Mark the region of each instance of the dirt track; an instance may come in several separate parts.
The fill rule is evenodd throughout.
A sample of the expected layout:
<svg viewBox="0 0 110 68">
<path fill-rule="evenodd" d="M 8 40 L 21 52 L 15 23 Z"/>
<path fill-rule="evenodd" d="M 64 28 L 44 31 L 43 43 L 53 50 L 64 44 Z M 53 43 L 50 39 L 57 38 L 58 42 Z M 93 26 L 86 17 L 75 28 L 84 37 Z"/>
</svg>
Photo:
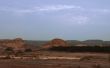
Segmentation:
<svg viewBox="0 0 110 68">
<path fill-rule="evenodd" d="M 110 56 L 109 54 L 97 53 L 67 53 L 51 52 L 43 52 L 43 55 L 41 56 L 58 56 L 63 57 L 61 56 L 66 57 L 74 57 L 72 56 L 77 57 L 83 57 L 83 59 L 79 60 L 74 60 L 70 59 L 72 60 L 68 59 L 70 60 L 66 59 L 33 59 L 35 60 L 30 59 L 26 60 L 28 59 L 0 59 L 0 68 L 110 68 Z M 109 60 L 108 58 L 109 55 Z"/>
<path fill-rule="evenodd" d="M 80 65 L 80 68 L 96 68 L 94 67 L 98 65 L 102 68 L 110 68 L 110 63 L 109 62 L 105 62 L 101 61 L 103 62 L 99 61 L 81 61 L 67 60 L 0 60 L 0 68 L 78 68 Z"/>
</svg>

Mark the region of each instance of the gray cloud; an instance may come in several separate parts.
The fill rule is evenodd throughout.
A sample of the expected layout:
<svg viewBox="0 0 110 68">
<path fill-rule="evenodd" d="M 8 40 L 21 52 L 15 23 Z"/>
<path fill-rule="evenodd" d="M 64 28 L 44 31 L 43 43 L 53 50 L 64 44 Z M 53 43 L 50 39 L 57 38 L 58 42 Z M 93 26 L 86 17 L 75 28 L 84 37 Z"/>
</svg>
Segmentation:
<svg viewBox="0 0 110 68">
<path fill-rule="evenodd" d="M 0 8 L 0 11 L 6 11 L 11 12 L 24 13 L 31 13 L 36 12 L 40 11 L 38 12 L 42 11 L 40 12 L 47 11 L 58 11 L 63 10 L 76 9 L 81 9 L 81 7 L 80 6 L 70 5 L 52 5 L 48 6 L 38 6 L 27 9 L 20 9 L 7 7 L 6 9 L 6 7 L 2 8 L 4 7 Z"/>
<path fill-rule="evenodd" d="M 101 9 L 97 8 L 97 9 L 92 8 L 88 8 L 88 9 L 81 6 L 71 5 L 49 5 L 45 6 L 37 6 L 30 8 L 27 9 L 21 8 L 20 9 L 7 7 L 0 7 L 0 11 L 11 12 L 17 15 L 22 15 L 34 13 L 39 12 L 43 13 L 41 12 L 51 12 L 58 11 L 67 10 L 74 11 L 74 9 L 79 9 L 77 11 L 81 13 L 82 11 L 87 12 L 89 12 L 92 16 L 93 12 L 95 14 L 99 13 L 97 14 L 103 14 L 108 13 L 106 14 L 110 13 L 110 9 Z M 75 15 L 70 13 L 70 15 L 65 15 L 70 12 L 66 12 L 64 17 L 64 15 L 61 16 L 61 20 L 66 20 L 64 21 L 75 23 L 82 24 L 86 24 L 91 18 L 92 17 L 85 15 L 87 14 L 83 15 Z M 60 15 L 56 16 L 59 18 L 58 16 Z"/>
<path fill-rule="evenodd" d="M 0 7 L 0 11 L 4 11 L 9 12 L 19 13 L 23 14 L 28 13 L 41 12 L 45 12 L 56 11 L 67 10 L 71 10 L 78 9 L 80 11 L 85 11 L 92 12 L 105 13 L 110 13 L 110 9 L 100 9 L 98 8 L 94 9 L 90 8 L 88 9 L 81 6 L 71 5 L 46 5 L 44 6 L 37 6 L 30 8 L 26 9 L 22 8 L 18 9 L 19 8 L 14 8 L 10 7 L 12 8 L 8 7 Z"/>
</svg>

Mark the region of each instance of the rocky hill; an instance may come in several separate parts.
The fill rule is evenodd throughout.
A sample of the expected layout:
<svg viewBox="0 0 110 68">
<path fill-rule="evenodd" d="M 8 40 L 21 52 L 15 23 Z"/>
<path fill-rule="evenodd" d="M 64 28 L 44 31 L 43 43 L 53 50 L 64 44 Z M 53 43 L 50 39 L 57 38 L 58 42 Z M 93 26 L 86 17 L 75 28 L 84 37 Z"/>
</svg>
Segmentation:
<svg viewBox="0 0 110 68">
<path fill-rule="evenodd" d="M 48 48 L 61 46 L 63 47 L 67 47 L 68 46 L 66 41 L 65 41 L 61 39 L 55 38 L 57 39 L 54 39 L 50 41 L 43 45 L 43 48 Z"/>
<path fill-rule="evenodd" d="M 15 38 L 17 39 L 6 39 L 0 40 L 0 47 L 11 47 L 15 49 L 15 50 L 23 48 L 25 44 L 24 40 L 20 38 Z"/>
</svg>

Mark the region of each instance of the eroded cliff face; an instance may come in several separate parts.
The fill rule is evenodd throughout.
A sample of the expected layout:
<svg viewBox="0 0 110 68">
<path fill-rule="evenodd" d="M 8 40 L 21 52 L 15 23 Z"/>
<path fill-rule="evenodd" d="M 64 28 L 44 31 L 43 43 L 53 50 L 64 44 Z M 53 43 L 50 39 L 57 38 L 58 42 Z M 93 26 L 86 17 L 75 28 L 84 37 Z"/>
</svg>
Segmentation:
<svg viewBox="0 0 110 68">
<path fill-rule="evenodd" d="M 18 49 L 24 48 L 25 43 L 23 39 L 19 38 L 15 38 L 17 39 L 11 39 L 13 40 L 10 39 L 0 40 L 0 46 L 11 47 L 15 49 L 15 50 Z"/>
<path fill-rule="evenodd" d="M 62 46 L 63 47 L 67 47 L 68 46 L 66 41 L 65 41 L 61 39 L 55 38 L 57 39 L 54 39 L 43 45 L 43 48 L 47 48 L 56 47 Z"/>
</svg>

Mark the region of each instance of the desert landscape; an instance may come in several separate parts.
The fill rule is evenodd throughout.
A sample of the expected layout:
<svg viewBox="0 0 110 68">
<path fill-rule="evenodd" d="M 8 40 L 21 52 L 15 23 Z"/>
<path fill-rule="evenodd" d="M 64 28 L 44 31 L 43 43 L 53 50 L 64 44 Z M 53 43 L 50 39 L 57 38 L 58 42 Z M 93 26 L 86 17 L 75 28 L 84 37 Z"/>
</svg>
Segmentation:
<svg viewBox="0 0 110 68">
<path fill-rule="evenodd" d="M 0 0 L 0 68 L 110 68 L 110 0 Z"/>
<path fill-rule="evenodd" d="M 43 42 L 35 41 L 28 41 L 24 40 L 21 38 L 15 38 L 17 39 L 0 40 L 0 49 L 1 47 L 0 56 L 0 68 L 110 68 L 110 49 L 105 49 L 106 47 L 109 48 L 109 43 L 106 44 L 108 45 L 105 45 L 106 43 L 101 40 L 90 40 L 89 42 L 83 43 L 86 41 L 76 41 L 76 42 L 71 40 L 71 43 L 68 41 L 56 38 L 52 40 L 48 41 L 41 41 Z M 94 46 L 90 46 L 90 44 L 94 44 Z M 86 50 L 85 48 L 86 46 Z M 73 44 L 75 45 L 72 45 Z"/>
</svg>

